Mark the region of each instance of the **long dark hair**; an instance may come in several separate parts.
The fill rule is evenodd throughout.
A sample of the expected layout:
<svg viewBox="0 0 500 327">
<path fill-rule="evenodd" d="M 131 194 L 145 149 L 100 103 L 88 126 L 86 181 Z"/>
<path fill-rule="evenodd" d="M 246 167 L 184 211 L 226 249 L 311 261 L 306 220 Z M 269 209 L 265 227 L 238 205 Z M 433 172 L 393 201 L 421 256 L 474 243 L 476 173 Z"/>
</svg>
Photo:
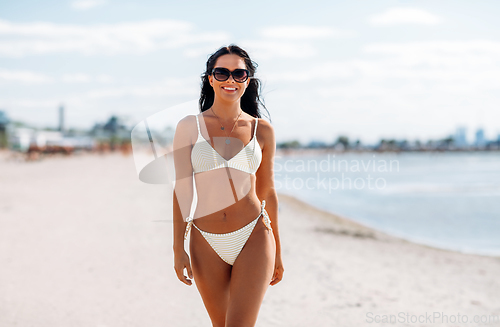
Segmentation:
<svg viewBox="0 0 500 327">
<path fill-rule="evenodd" d="M 240 101 L 241 109 L 245 112 L 254 117 L 262 118 L 261 117 L 260 107 L 264 108 L 269 116 L 269 112 L 261 99 L 260 93 L 261 89 L 261 84 L 260 80 L 254 77 L 255 72 L 258 65 L 251 60 L 247 52 L 236 45 L 232 44 L 226 47 L 222 47 L 210 56 L 206 64 L 206 70 L 201 77 L 201 91 L 199 103 L 200 108 L 200 112 L 206 111 L 213 105 L 215 94 L 208 78 L 215 66 L 217 60 L 220 56 L 228 54 L 234 54 L 244 59 L 245 64 L 250 73 L 250 81 Z"/>
</svg>

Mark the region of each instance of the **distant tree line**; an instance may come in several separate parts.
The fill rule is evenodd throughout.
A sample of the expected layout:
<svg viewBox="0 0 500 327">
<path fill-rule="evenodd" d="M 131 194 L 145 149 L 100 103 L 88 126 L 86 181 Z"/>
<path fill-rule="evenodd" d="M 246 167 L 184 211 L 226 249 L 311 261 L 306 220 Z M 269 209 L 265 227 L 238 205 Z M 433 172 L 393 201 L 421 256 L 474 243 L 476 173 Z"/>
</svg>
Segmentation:
<svg viewBox="0 0 500 327">
<path fill-rule="evenodd" d="M 394 139 L 380 139 L 376 144 L 370 145 L 365 145 L 358 139 L 352 142 L 344 135 L 340 135 L 333 142 L 329 143 L 315 140 L 303 145 L 299 140 L 294 140 L 278 143 L 276 148 L 283 149 L 332 149 L 345 151 L 350 150 L 364 150 L 387 151 L 418 151 L 439 150 L 443 151 L 454 150 L 461 150 L 465 149 L 470 150 L 500 150 L 500 138 L 495 141 L 491 141 L 482 146 L 474 145 L 458 145 L 454 137 L 451 135 L 441 139 L 424 142 L 417 140 L 411 142 L 405 139 L 400 140 Z"/>
</svg>

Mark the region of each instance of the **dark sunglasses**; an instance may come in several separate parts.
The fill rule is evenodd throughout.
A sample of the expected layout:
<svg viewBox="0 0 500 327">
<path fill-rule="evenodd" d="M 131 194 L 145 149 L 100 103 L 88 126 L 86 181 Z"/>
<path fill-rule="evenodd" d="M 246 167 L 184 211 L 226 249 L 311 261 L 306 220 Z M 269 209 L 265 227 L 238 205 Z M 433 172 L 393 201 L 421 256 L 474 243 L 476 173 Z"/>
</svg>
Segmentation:
<svg viewBox="0 0 500 327">
<path fill-rule="evenodd" d="M 236 69 L 233 71 L 229 71 L 229 70 L 225 68 L 218 67 L 213 69 L 212 74 L 217 81 L 224 81 L 228 80 L 231 74 L 235 82 L 242 83 L 246 81 L 249 77 L 250 72 L 246 69 Z"/>
</svg>

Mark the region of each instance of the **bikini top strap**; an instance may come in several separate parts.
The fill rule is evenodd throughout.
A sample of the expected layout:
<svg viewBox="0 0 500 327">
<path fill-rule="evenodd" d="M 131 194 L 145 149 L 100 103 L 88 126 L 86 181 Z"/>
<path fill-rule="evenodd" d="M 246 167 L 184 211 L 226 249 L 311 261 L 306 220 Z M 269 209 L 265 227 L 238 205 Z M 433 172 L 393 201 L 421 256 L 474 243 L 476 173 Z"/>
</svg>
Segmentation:
<svg viewBox="0 0 500 327">
<path fill-rule="evenodd" d="M 254 119 L 256 120 L 255 123 L 254 132 L 254 136 L 255 138 L 257 126 L 258 122 L 258 118 Z"/>
<path fill-rule="evenodd" d="M 195 115 L 197 123 L 198 133 L 201 134 L 200 131 L 200 127 L 199 122 L 198 115 Z"/>
<path fill-rule="evenodd" d="M 256 131 L 258 122 L 258 118 L 256 118 L 255 121 L 254 133 L 252 139 L 253 139 L 252 143 L 253 141 L 253 154 L 255 154 L 256 144 L 257 143 L 256 136 Z"/>
</svg>

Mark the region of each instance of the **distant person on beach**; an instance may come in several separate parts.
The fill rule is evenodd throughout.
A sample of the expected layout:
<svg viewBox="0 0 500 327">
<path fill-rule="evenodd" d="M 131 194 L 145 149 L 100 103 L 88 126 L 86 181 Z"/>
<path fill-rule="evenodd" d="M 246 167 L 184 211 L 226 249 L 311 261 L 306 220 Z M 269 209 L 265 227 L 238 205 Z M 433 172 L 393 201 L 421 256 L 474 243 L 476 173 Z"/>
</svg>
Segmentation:
<svg viewBox="0 0 500 327">
<path fill-rule="evenodd" d="M 220 49 L 209 57 L 203 77 L 200 101 L 200 114 L 186 116 L 178 122 L 173 142 L 175 171 L 175 185 L 173 199 L 174 241 L 174 268 L 180 281 L 191 286 L 193 277 L 214 326 L 254 326 L 267 288 L 280 282 L 284 272 L 278 228 L 278 200 L 274 184 L 273 166 L 276 147 L 273 125 L 261 118 L 259 105 L 263 106 L 259 94 L 260 81 L 254 77 L 256 65 L 245 51 L 234 44 Z M 191 217 L 191 206 L 194 194 L 193 179 L 196 185 L 198 199 L 196 208 Z M 191 261 L 184 248 L 184 241 L 190 232 L 189 250 Z M 189 278 L 183 274 L 186 268 Z"/>
</svg>

